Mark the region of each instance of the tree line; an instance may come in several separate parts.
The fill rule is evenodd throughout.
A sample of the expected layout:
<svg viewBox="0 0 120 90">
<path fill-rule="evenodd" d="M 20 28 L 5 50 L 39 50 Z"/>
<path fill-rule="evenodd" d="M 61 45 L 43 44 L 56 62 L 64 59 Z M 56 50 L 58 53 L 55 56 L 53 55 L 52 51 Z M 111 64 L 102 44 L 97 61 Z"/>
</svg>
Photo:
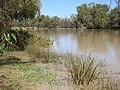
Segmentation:
<svg viewBox="0 0 120 90">
<path fill-rule="evenodd" d="M 16 23 L 17 22 L 14 22 L 14 26 L 31 27 L 37 27 L 38 29 L 43 28 L 49 28 L 47 29 L 54 28 L 77 28 L 75 29 L 86 27 L 84 28 L 91 29 L 120 29 L 120 0 L 118 0 L 117 2 L 116 0 L 116 5 L 115 7 L 111 9 L 109 5 L 105 4 L 96 4 L 92 2 L 93 3 L 86 4 L 86 3 L 76 7 L 77 13 L 78 14 L 74 14 L 69 17 L 71 18 L 64 17 L 66 18 L 61 18 L 57 16 L 50 17 L 50 16 L 41 15 L 36 17 L 31 20 L 32 19 L 27 19 L 27 20 L 25 19 Z"/>
</svg>

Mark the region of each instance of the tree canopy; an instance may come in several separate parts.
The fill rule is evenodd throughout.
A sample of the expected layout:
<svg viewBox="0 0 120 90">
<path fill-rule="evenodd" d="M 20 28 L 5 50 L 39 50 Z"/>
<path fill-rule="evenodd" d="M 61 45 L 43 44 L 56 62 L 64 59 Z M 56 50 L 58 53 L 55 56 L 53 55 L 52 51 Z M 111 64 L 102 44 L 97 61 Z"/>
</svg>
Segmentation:
<svg viewBox="0 0 120 90">
<path fill-rule="evenodd" d="M 9 28 L 10 23 L 13 19 L 20 20 L 21 20 L 29 18 L 32 19 L 30 18 L 34 18 L 34 17 L 39 10 L 40 5 L 39 2 L 41 1 L 37 0 L 0 0 L 0 25 L 1 29 L 5 28 Z"/>
<path fill-rule="evenodd" d="M 77 14 L 79 21 L 79 22 L 83 24 L 83 26 L 90 28 L 105 28 L 105 26 L 107 23 L 107 17 L 109 9 L 109 7 L 108 6 L 104 4 L 100 4 L 90 3 L 91 4 L 86 5 L 88 4 L 82 4 L 82 5 L 77 7 L 78 16 Z"/>
<path fill-rule="evenodd" d="M 30 37 L 29 33 L 22 30 L 18 31 L 14 30 L 11 30 L 11 25 L 12 21 L 16 20 L 18 21 L 22 21 L 27 19 L 31 19 L 34 18 L 38 11 L 38 15 L 40 12 L 39 13 L 40 9 L 40 0 L 0 0 L 0 52 L 1 52 L 6 49 L 6 50 L 10 50 L 14 48 L 16 48 L 20 50 L 23 50 L 25 45 L 26 45 L 27 42 Z"/>
</svg>

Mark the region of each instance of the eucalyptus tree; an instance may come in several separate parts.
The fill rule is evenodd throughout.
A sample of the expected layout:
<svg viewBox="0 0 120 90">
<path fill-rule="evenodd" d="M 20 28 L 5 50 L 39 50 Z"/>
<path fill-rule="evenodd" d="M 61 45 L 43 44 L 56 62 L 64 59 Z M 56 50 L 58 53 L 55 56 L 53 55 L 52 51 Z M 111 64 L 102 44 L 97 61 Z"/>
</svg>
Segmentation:
<svg viewBox="0 0 120 90">
<path fill-rule="evenodd" d="M 94 4 L 89 6 L 92 7 L 90 9 L 90 13 L 92 18 L 92 22 L 93 28 L 105 28 L 107 24 L 107 20 L 109 8 L 108 5 L 104 4 Z"/>
<path fill-rule="evenodd" d="M 56 16 L 52 16 L 54 17 L 51 17 L 50 23 L 50 27 L 53 28 L 58 28 L 59 22 L 60 22 L 60 18 Z"/>
<path fill-rule="evenodd" d="M 40 24 L 40 26 L 44 28 L 45 29 L 46 28 L 50 28 L 50 20 L 51 20 L 49 16 L 47 15 L 48 16 L 42 15 L 41 15 L 39 20 L 41 21 Z"/>
<path fill-rule="evenodd" d="M 77 15 L 71 15 L 71 26 L 72 28 L 76 28 L 77 29 L 81 26 L 79 21 Z"/>
<path fill-rule="evenodd" d="M 88 23 L 90 18 L 89 9 L 88 5 L 86 3 L 84 4 L 83 4 L 79 6 L 77 6 L 77 16 L 78 20 L 84 27 L 88 25 L 86 24 Z"/>
<path fill-rule="evenodd" d="M 116 2 L 117 6 L 110 11 L 109 18 L 110 18 L 108 26 L 113 29 L 120 29 L 120 0 L 116 0 Z"/>
<path fill-rule="evenodd" d="M 71 28 L 71 22 L 70 18 L 64 17 L 66 18 L 61 18 L 59 27 L 62 28 L 67 28 L 65 29 L 70 28 Z"/>
<path fill-rule="evenodd" d="M 120 0 L 115 0 L 117 4 L 117 7 L 120 8 Z"/>
<path fill-rule="evenodd" d="M 29 18 L 31 19 L 34 18 L 34 17 L 39 10 L 39 0 L 0 0 L 0 25 L 1 29 L 5 28 L 9 28 L 10 27 L 10 23 L 13 19 L 18 20 L 23 20 Z"/>
<path fill-rule="evenodd" d="M 105 28 L 107 23 L 107 17 L 109 9 L 108 5 L 104 4 L 99 4 L 92 3 L 88 4 L 82 4 L 82 5 L 77 7 L 78 16 L 77 14 L 79 22 L 82 24 L 83 24 L 84 27 L 91 28 Z"/>
<path fill-rule="evenodd" d="M 27 37 L 27 32 L 22 32 L 20 31 L 18 35 L 18 33 L 16 33 L 17 31 L 10 30 L 11 28 L 11 24 L 13 20 L 16 20 L 21 21 L 26 19 L 30 19 L 34 18 L 37 13 L 38 11 L 39 13 L 39 8 L 40 10 L 39 5 L 40 1 L 38 0 L 0 0 L 0 51 L 4 49 L 5 48 L 9 49 L 9 47 L 14 46 L 19 47 L 19 46 L 21 47 L 25 45 L 23 45 L 25 42 L 26 38 L 30 37 L 29 36 L 29 34 Z M 23 37 L 19 36 L 19 34 L 23 34 L 24 34 Z"/>
</svg>

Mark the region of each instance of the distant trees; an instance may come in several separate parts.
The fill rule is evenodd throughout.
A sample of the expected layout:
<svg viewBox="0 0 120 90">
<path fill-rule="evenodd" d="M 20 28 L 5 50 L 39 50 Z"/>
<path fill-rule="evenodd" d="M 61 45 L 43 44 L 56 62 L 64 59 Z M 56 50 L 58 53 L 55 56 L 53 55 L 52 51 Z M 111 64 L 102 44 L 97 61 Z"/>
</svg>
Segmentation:
<svg viewBox="0 0 120 90">
<path fill-rule="evenodd" d="M 90 3 L 91 4 L 86 5 L 88 4 L 82 4 L 82 5 L 77 7 L 77 11 L 78 13 L 77 17 L 80 23 L 83 24 L 84 27 L 91 28 L 98 28 L 96 29 L 101 28 L 106 28 L 107 22 L 107 20 L 109 8 L 108 6 L 104 4 L 100 4 Z"/>
<path fill-rule="evenodd" d="M 43 15 L 42 15 L 38 18 L 40 19 L 39 23 L 42 29 L 43 28 L 49 28 L 47 29 L 53 28 L 57 28 L 58 27 L 60 18 L 56 16 L 51 17 Z"/>
<path fill-rule="evenodd" d="M 60 21 L 60 26 L 59 24 L 60 28 L 67 28 L 65 29 L 70 28 L 71 22 L 69 18 L 65 17 L 66 18 L 62 18 Z"/>
<path fill-rule="evenodd" d="M 120 0 L 116 0 L 117 6 L 111 10 L 109 10 L 109 6 L 105 4 L 97 4 L 93 3 L 87 4 L 83 4 L 77 7 L 77 11 L 78 15 L 77 16 L 79 21 L 77 22 L 80 22 L 83 26 L 88 28 L 91 29 L 91 28 L 96 29 L 107 28 L 116 29 L 120 29 Z"/>
<path fill-rule="evenodd" d="M 71 15 L 71 27 L 73 28 L 77 28 L 75 29 L 81 28 L 81 23 L 80 23 L 77 15 Z"/>
<path fill-rule="evenodd" d="M 119 29 L 120 27 L 120 9 L 116 7 L 117 8 L 112 9 L 110 13 L 109 18 L 110 19 L 108 24 L 110 28 L 114 29 L 113 28 Z"/>
<path fill-rule="evenodd" d="M 31 5 L 33 4 L 30 2 L 35 1 L 33 2 L 37 1 L 38 2 L 40 0 L 24 0 L 27 2 L 22 6 L 25 7 L 21 10 L 23 10 L 24 13 L 22 13 L 22 11 L 18 11 L 15 15 L 14 13 L 13 15 L 17 21 L 18 20 L 22 22 L 19 22 L 20 26 L 27 26 L 40 28 L 48 28 L 46 29 L 55 28 L 74 28 L 76 29 L 85 27 L 89 29 L 99 29 L 112 28 L 119 29 L 120 27 L 120 0 L 116 0 L 117 7 L 110 9 L 110 6 L 105 4 L 96 4 L 92 2 L 93 3 L 86 4 L 86 3 L 76 7 L 77 13 L 78 14 L 72 14 L 70 18 L 66 17 L 65 18 L 61 18 L 57 16 L 49 17 L 51 16 L 40 15 L 31 20 L 35 14 L 37 10 L 38 6 L 35 7 L 31 9 L 28 8 L 30 4 Z M 1 19 L 2 21 L 0 21 L 0 22 L 4 21 Z M 7 21 L 6 23 L 8 23 Z M 34 7 L 34 4 L 33 5 Z M 30 15 L 27 15 L 28 14 Z M 30 19 L 27 19 L 28 18 Z M 25 25 L 22 25 L 23 24 Z"/>
<path fill-rule="evenodd" d="M 118 29 L 120 29 L 120 0 L 116 0 L 117 6 L 110 11 L 109 18 L 109 23 L 108 24 L 110 28 L 115 29 L 113 28 Z"/>
<path fill-rule="evenodd" d="M 60 18 L 56 16 L 52 16 L 54 17 L 51 17 L 50 23 L 50 27 L 53 28 L 58 28 L 58 26 L 60 22 Z"/>
</svg>

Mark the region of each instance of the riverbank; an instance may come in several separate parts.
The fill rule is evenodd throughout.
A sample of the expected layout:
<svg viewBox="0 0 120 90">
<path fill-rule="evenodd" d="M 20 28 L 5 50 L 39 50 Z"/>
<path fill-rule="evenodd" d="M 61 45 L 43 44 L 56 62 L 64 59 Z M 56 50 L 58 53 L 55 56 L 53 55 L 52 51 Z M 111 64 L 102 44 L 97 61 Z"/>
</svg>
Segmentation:
<svg viewBox="0 0 120 90">
<path fill-rule="evenodd" d="M 92 32 L 90 33 L 89 31 L 89 34 L 85 32 L 86 33 L 77 32 L 79 33 L 69 32 L 61 32 L 57 33 L 51 32 L 40 32 L 36 34 L 36 32 L 30 32 L 35 34 L 35 36 L 31 37 L 27 46 L 25 46 L 25 50 L 23 51 L 18 51 L 8 52 L 4 51 L 3 55 L 0 56 L 0 89 L 5 90 L 17 90 L 15 89 L 24 90 L 39 90 L 37 89 L 44 90 L 57 90 L 55 89 L 62 90 L 112 90 L 119 90 L 120 88 L 119 86 L 120 82 L 119 77 L 119 73 L 115 74 L 111 72 L 107 71 L 107 64 L 95 57 L 91 56 L 91 53 L 86 54 L 82 54 L 78 56 L 74 54 L 74 52 L 70 53 L 70 52 L 63 53 L 65 52 L 59 53 L 58 49 L 57 52 L 52 51 L 51 47 L 56 43 L 54 42 L 52 43 L 50 39 L 44 38 L 43 37 L 55 34 L 55 36 L 60 36 L 60 33 L 63 37 L 64 33 L 68 40 L 64 40 L 66 41 L 62 43 L 59 44 L 65 44 L 69 47 L 70 45 L 74 46 L 75 48 L 73 41 L 72 44 L 65 43 L 72 39 L 68 39 L 67 35 L 79 36 L 80 40 L 83 40 L 85 37 L 85 41 L 90 39 L 91 38 L 87 39 L 87 34 L 94 38 L 99 36 L 99 34 L 103 35 L 105 33 L 105 38 L 101 37 L 98 39 L 101 39 L 107 41 L 110 39 L 107 36 L 106 32 L 100 32 L 98 35 L 94 35 L 96 34 Z M 88 45 L 92 44 L 93 47 L 93 43 L 87 42 L 86 41 L 84 47 L 86 44 Z M 110 41 L 115 41 L 116 39 L 111 38 Z M 112 33 L 116 36 L 120 34 Z M 101 46 L 101 40 L 100 41 L 100 43 L 98 43 L 100 45 L 99 49 Z M 80 44 L 80 49 L 82 46 L 80 42 Z M 68 47 L 68 51 L 70 51 L 71 47 L 69 49 Z M 49 35 L 46 35 L 46 33 L 49 33 Z M 66 49 L 65 45 L 63 49 Z M 60 42 L 64 41 L 63 39 Z M 57 49 L 59 48 L 58 46 Z M 91 46 L 90 49 L 91 51 Z"/>
<path fill-rule="evenodd" d="M 0 86 L 1 90 L 17 90 L 15 89 L 24 90 L 39 90 L 37 89 L 44 90 L 57 90 L 55 89 L 62 90 L 87 90 L 101 90 L 102 87 L 103 89 L 104 90 L 119 90 L 120 88 L 118 79 L 114 79 L 104 71 L 105 69 L 102 63 L 98 65 L 99 64 L 96 64 L 92 61 L 93 59 L 89 57 L 89 59 L 87 59 L 92 62 L 88 62 L 88 61 L 83 63 L 82 61 L 79 62 L 80 59 L 73 56 L 68 55 L 66 56 L 60 56 L 57 60 L 57 61 L 48 62 L 44 62 L 39 58 L 34 59 L 34 61 L 32 61 L 30 55 L 25 52 L 13 52 L 8 54 L 6 55 L 8 56 L 1 56 L 0 59 L 0 82 Z M 87 79 L 90 80 L 89 84 L 86 83 L 88 83 Z M 99 78 L 98 80 L 99 73 L 101 73 Z M 80 75 L 83 75 L 83 77 L 80 77 Z M 76 78 L 77 82 L 75 81 L 74 81 Z M 79 80 L 80 83 L 78 83 Z M 97 77 L 95 76 L 98 75 Z M 69 66 L 70 64 L 70 68 Z M 84 85 L 83 83 L 84 81 Z"/>
</svg>

